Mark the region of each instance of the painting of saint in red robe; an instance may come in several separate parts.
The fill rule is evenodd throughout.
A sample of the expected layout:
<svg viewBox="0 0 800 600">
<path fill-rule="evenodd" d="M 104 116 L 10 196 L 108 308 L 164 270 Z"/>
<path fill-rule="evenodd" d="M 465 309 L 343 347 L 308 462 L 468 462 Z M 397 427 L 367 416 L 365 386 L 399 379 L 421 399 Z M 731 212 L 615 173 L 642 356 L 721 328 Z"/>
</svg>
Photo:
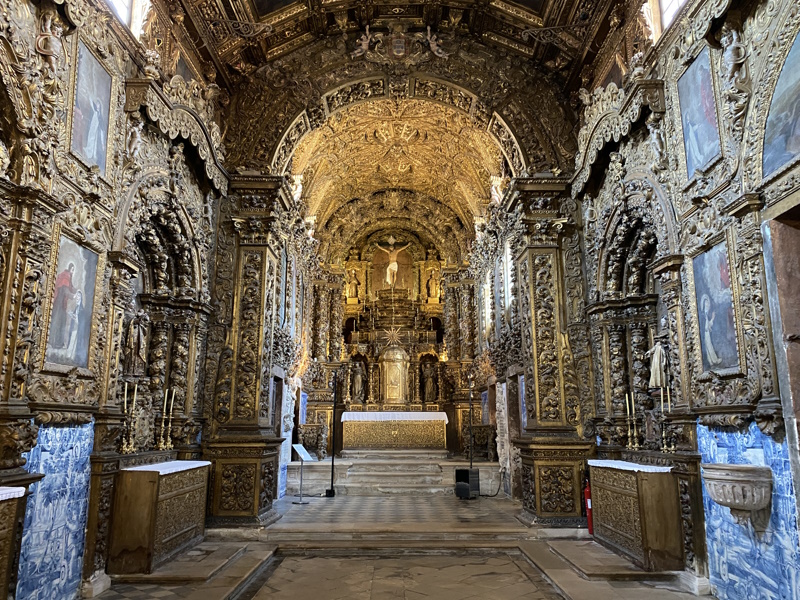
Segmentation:
<svg viewBox="0 0 800 600">
<path fill-rule="evenodd" d="M 67 237 L 62 236 L 59 245 L 58 262 L 52 296 L 51 312 L 46 351 L 46 362 L 69 366 L 87 367 L 91 329 L 91 315 L 93 306 L 95 281 L 98 258 L 97 254 L 80 246 Z"/>
</svg>

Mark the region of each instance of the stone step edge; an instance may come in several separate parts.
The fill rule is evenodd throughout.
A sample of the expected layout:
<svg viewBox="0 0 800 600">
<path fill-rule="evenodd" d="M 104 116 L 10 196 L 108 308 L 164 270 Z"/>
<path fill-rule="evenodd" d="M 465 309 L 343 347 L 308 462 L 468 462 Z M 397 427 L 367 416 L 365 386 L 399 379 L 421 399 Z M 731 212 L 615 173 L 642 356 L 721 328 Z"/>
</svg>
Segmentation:
<svg viewBox="0 0 800 600">
<path fill-rule="evenodd" d="M 548 544 L 550 551 L 564 561 L 574 570 L 585 579 L 592 581 L 643 581 L 647 580 L 658 581 L 674 579 L 676 575 L 672 572 L 666 571 L 653 571 L 653 572 L 642 570 L 618 571 L 608 567 L 598 574 L 586 569 L 575 563 L 555 546 Z"/>
<path fill-rule="evenodd" d="M 245 553 L 227 569 L 221 572 L 187 596 L 185 600 L 231 600 L 236 598 L 249 584 L 255 578 L 267 567 L 274 557 L 278 547 L 273 544 L 266 548 L 258 548 Z"/>
<path fill-rule="evenodd" d="M 169 562 L 152 573 L 148 574 L 115 574 L 110 576 L 113 582 L 121 584 L 134 584 L 173 585 L 203 583 L 214 577 L 221 571 L 234 562 L 247 551 L 248 544 L 244 544 L 209 570 L 199 572 L 195 575 L 187 575 L 184 568 L 179 572 L 169 572 L 170 567 L 176 565 L 175 557 Z"/>
</svg>

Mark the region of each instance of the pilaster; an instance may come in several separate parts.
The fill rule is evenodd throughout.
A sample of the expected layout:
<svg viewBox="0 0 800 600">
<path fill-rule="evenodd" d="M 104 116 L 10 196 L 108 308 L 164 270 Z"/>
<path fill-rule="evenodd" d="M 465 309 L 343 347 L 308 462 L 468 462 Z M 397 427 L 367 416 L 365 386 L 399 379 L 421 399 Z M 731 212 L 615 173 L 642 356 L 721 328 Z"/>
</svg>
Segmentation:
<svg viewBox="0 0 800 600">
<path fill-rule="evenodd" d="M 278 453 L 282 438 L 275 422 L 276 408 L 273 404 L 272 365 L 272 346 L 276 316 L 276 279 L 280 261 L 280 215 L 288 209 L 288 192 L 281 177 L 242 177 L 231 180 L 233 207 L 231 216 L 235 233 L 235 252 L 233 316 L 231 331 L 232 353 L 230 360 L 230 378 L 218 381 L 218 385 L 230 386 L 230 411 L 223 419 L 217 414 L 217 425 L 203 451 L 205 458 L 213 461 L 210 485 L 210 519 L 213 524 L 246 525 L 264 523 L 272 517 L 272 503 L 277 493 Z"/>
<path fill-rule="evenodd" d="M 525 424 L 520 437 L 511 441 L 521 453 L 521 477 L 524 519 L 528 521 L 573 526 L 583 524 L 581 490 L 586 468 L 586 460 L 594 454 L 594 441 L 583 438 L 583 412 L 571 338 L 568 334 L 569 318 L 566 310 L 567 298 L 562 240 L 573 233 L 576 224 L 567 199 L 566 182 L 552 178 L 516 180 L 507 199 L 508 211 L 517 210 L 521 214 L 524 228 L 513 249 L 513 258 L 517 274 L 518 315 L 522 342 L 522 357 L 525 379 Z"/>
</svg>

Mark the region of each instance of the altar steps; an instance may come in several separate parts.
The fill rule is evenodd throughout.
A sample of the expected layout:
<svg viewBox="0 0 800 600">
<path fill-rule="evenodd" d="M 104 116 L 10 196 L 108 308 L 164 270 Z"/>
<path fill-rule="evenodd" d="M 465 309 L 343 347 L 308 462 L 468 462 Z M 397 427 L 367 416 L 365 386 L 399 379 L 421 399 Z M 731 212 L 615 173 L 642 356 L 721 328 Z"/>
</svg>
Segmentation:
<svg viewBox="0 0 800 600">
<path fill-rule="evenodd" d="M 353 496 L 407 495 L 414 496 L 454 495 L 456 469 L 469 468 L 468 461 L 446 458 L 446 452 L 426 450 L 369 450 L 355 451 L 349 450 L 342 453 L 342 458 L 336 458 L 334 470 L 334 488 L 337 494 Z M 303 493 L 310 496 L 321 495 L 331 486 L 331 463 L 328 459 L 321 462 L 304 463 Z M 479 469 L 482 493 L 489 494 L 496 492 L 500 483 L 499 464 L 486 462 L 477 462 L 473 465 Z M 300 466 L 299 461 L 288 465 L 286 494 L 291 496 L 299 494 Z"/>
</svg>

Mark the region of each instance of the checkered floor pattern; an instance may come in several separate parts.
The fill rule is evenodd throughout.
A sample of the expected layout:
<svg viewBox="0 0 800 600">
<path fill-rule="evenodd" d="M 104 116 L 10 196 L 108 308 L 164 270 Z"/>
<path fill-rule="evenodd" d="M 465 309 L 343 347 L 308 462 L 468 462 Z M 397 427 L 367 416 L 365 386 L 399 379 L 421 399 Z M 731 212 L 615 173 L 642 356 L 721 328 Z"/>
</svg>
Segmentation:
<svg viewBox="0 0 800 600">
<path fill-rule="evenodd" d="M 283 516 L 274 526 L 282 528 L 297 524 L 317 523 L 322 524 L 339 524 L 356 523 L 360 525 L 405 524 L 463 525 L 473 523 L 482 527 L 493 526 L 522 527 L 514 515 L 522 509 L 519 503 L 505 499 L 480 498 L 475 500 L 460 500 L 452 496 L 406 496 L 400 497 L 338 496 L 333 498 L 310 497 L 308 505 L 299 506 L 291 503 L 298 498 L 285 497 L 275 504 L 276 508 Z"/>
</svg>

